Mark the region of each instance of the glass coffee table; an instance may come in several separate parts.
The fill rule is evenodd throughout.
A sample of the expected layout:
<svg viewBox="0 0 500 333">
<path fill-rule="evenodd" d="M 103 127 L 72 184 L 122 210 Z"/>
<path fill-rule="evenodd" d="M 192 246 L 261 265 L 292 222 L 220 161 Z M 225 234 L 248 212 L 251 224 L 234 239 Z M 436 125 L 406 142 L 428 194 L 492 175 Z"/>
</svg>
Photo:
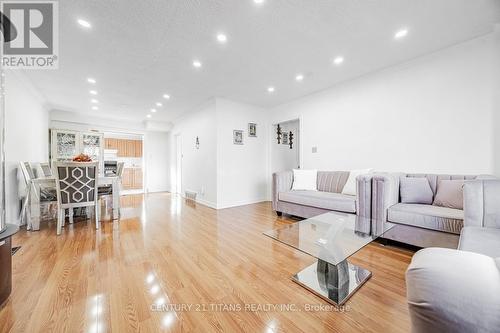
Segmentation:
<svg viewBox="0 0 500 333">
<path fill-rule="evenodd" d="M 330 212 L 263 233 L 266 235 L 318 259 L 318 261 L 292 276 L 292 280 L 331 303 L 338 305 L 345 303 L 352 294 L 371 277 L 371 272 L 363 268 L 350 263 L 347 259 L 361 249 L 395 226 L 389 223 L 382 223 L 383 227 L 378 227 L 371 219 L 349 214 L 334 212 Z M 375 230 L 379 228 L 383 230 Z"/>
</svg>

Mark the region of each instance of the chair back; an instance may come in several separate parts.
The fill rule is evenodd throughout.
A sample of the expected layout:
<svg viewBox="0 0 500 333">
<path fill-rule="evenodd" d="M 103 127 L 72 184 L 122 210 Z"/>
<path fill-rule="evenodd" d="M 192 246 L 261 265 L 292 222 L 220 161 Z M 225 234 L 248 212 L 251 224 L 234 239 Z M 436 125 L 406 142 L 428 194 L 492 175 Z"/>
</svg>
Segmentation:
<svg viewBox="0 0 500 333">
<path fill-rule="evenodd" d="M 121 179 L 123 174 L 124 168 L 124 162 L 119 162 L 117 165 L 117 171 L 116 175 Z"/>
<path fill-rule="evenodd" d="M 30 162 L 20 162 L 20 168 L 21 170 L 27 186 L 29 186 L 30 182 L 34 179 L 36 178 L 32 167 Z"/>
<path fill-rule="evenodd" d="M 98 162 L 54 162 L 53 173 L 56 179 L 57 198 L 60 208 L 73 208 L 97 205 L 98 195 L 98 183 L 97 179 L 98 175 Z"/>
<path fill-rule="evenodd" d="M 44 176 L 45 177 L 51 177 L 52 175 L 52 171 L 49 163 L 40 163 L 40 169 L 41 169 Z"/>
</svg>

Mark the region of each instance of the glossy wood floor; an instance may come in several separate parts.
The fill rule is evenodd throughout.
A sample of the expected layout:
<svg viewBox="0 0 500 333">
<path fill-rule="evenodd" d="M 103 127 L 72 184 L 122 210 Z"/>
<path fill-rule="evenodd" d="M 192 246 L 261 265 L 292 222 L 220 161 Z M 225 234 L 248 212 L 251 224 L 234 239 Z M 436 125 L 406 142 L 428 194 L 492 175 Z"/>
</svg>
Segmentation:
<svg viewBox="0 0 500 333">
<path fill-rule="evenodd" d="M 0 313 L 0 332 L 155 332 L 159 331 L 190 332 L 399 332 L 409 332 L 409 319 L 405 295 L 404 273 L 413 252 L 372 243 L 352 257 L 352 262 L 372 271 L 373 276 L 346 304 L 343 312 L 322 308 L 329 304 L 290 280 L 292 274 L 313 263 L 315 259 L 265 236 L 261 232 L 295 221 L 287 217 L 277 218 L 268 202 L 217 211 L 200 205 L 187 204 L 177 196 L 164 193 L 122 197 L 122 216 L 120 221 L 103 221 L 98 232 L 88 220 L 65 227 L 61 236 L 56 236 L 55 223 L 45 223 L 39 232 L 20 231 L 12 243 L 23 246 L 13 258 L 13 293 Z M 276 308 L 264 309 L 272 303 Z"/>
</svg>

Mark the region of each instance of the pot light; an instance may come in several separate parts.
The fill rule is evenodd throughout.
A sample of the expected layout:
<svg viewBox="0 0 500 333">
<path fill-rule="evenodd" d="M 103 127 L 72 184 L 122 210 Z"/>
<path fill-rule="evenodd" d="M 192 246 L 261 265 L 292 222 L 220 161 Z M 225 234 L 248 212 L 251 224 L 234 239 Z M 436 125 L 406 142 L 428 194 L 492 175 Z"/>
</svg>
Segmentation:
<svg viewBox="0 0 500 333">
<path fill-rule="evenodd" d="M 96 90 L 91 90 L 88 92 L 92 95 L 97 95 L 98 94 Z"/>
<path fill-rule="evenodd" d="M 97 106 L 93 106 L 92 109 L 93 110 L 98 110 L 98 107 Z"/>
<path fill-rule="evenodd" d="M 153 115 L 149 114 L 145 117 L 150 118 L 152 118 L 152 116 Z"/>
<path fill-rule="evenodd" d="M 304 77 L 305 76 L 301 74 L 297 74 L 299 75 L 296 75 L 295 80 L 299 82 L 303 81 Z"/>
<path fill-rule="evenodd" d="M 88 83 L 95 84 L 96 82 L 96 80 L 92 78 L 89 78 L 87 79 Z"/>
<path fill-rule="evenodd" d="M 196 60 L 194 60 L 192 64 L 195 68 L 200 68 L 202 67 L 202 63 L 200 61 Z"/>
<path fill-rule="evenodd" d="M 96 99 L 91 99 L 91 103 L 95 103 L 96 104 L 100 102 Z"/>
<path fill-rule="evenodd" d="M 344 62 L 344 58 L 341 56 L 337 56 L 333 61 L 335 65 L 339 65 L 343 63 Z"/>
<path fill-rule="evenodd" d="M 163 98 L 168 100 L 169 98 L 170 100 L 170 95 L 166 94 L 165 95 L 164 93 Z"/>
<path fill-rule="evenodd" d="M 219 43 L 223 43 L 222 44 L 227 42 L 227 36 L 224 34 L 221 33 L 217 35 L 217 39 Z"/>
<path fill-rule="evenodd" d="M 158 102 L 156 102 L 156 106 L 158 107 L 162 107 L 162 103 Z"/>
<path fill-rule="evenodd" d="M 275 87 L 271 87 L 273 86 L 269 87 L 268 86 L 267 91 L 270 93 L 274 93 L 275 91 Z"/>
<path fill-rule="evenodd" d="M 78 19 L 77 21 L 80 26 L 81 24 L 81 26 L 86 28 L 90 28 L 92 27 L 90 23 L 90 22 L 87 21 L 83 19 Z"/>
<path fill-rule="evenodd" d="M 253 0 L 255 4 L 259 4 L 259 5 L 265 2 L 263 1 L 265 0 Z"/>
<path fill-rule="evenodd" d="M 151 111 L 152 113 L 156 113 L 158 111 L 156 109 L 152 108 Z"/>
<path fill-rule="evenodd" d="M 408 29 L 402 29 L 398 31 L 394 34 L 394 39 L 397 39 L 395 40 L 401 39 L 407 36 L 408 32 Z"/>
</svg>

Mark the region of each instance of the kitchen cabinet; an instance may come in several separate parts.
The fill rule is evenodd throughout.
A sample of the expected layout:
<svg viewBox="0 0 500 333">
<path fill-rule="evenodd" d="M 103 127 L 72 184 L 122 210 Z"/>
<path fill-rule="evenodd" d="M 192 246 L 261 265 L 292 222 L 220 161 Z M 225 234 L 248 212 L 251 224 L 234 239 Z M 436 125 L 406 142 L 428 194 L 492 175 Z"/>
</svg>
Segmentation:
<svg viewBox="0 0 500 333">
<path fill-rule="evenodd" d="M 143 153 L 143 145 L 142 140 L 138 140 L 118 139 L 106 138 L 106 149 L 110 149 L 117 150 L 117 157 L 142 157 Z"/>
<path fill-rule="evenodd" d="M 128 189 L 142 189 L 143 185 L 143 179 L 142 168 L 124 168 L 123 174 L 122 177 L 122 183 L 123 189 L 127 190 Z"/>
</svg>

